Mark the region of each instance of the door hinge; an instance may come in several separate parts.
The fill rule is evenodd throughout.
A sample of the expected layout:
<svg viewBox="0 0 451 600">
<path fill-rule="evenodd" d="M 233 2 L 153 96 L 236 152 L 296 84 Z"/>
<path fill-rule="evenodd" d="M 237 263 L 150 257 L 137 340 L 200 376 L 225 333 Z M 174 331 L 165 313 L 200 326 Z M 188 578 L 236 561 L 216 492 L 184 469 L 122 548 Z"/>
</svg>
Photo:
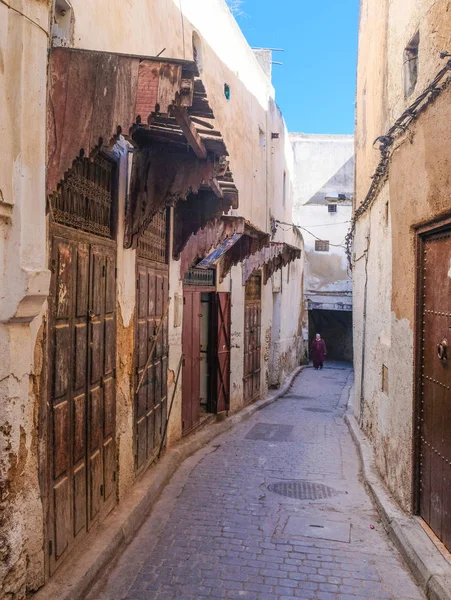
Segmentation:
<svg viewBox="0 0 451 600">
<path fill-rule="evenodd" d="M 102 277 L 105 277 L 106 269 L 105 265 L 103 265 L 102 268 Z"/>
<path fill-rule="evenodd" d="M 102 375 L 100 378 L 100 387 L 103 388 L 104 388 L 104 379 Z"/>
<path fill-rule="evenodd" d="M 49 556 L 52 556 L 53 552 L 53 541 L 51 540 L 50 539 L 48 548 Z"/>
<path fill-rule="evenodd" d="M 137 279 L 136 282 L 136 287 L 138 290 L 139 286 L 139 279 Z"/>
<path fill-rule="evenodd" d="M 102 483 L 100 486 L 100 495 L 103 496 L 104 494 L 104 487 Z"/>
<path fill-rule="evenodd" d="M 115 470 L 113 473 L 113 481 L 116 482 L 117 478 L 117 473 Z"/>
<path fill-rule="evenodd" d="M 183 297 L 183 305 L 187 304 L 186 303 L 186 299 L 187 298 Z"/>
<path fill-rule="evenodd" d="M 185 427 L 185 423 L 183 419 L 182 421 L 182 429 L 186 428 Z"/>
<path fill-rule="evenodd" d="M 116 367 L 114 367 L 113 370 L 113 378 L 116 379 Z"/>
<path fill-rule="evenodd" d="M 117 279 L 118 270 L 116 266 L 115 269 L 115 279 Z"/>
</svg>

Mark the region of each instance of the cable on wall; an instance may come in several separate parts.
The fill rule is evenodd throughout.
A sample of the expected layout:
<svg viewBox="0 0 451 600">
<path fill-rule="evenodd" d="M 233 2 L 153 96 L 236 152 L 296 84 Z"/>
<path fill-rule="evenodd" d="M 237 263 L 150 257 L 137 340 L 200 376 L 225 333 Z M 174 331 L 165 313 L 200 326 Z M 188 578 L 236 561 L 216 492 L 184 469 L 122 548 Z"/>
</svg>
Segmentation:
<svg viewBox="0 0 451 600">
<path fill-rule="evenodd" d="M 451 83 L 451 76 L 445 77 L 451 69 L 451 60 L 448 60 L 445 66 L 440 70 L 432 81 L 408 108 L 401 115 L 384 135 L 377 137 L 373 144 L 380 143 L 379 148 L 381 158 L 372 177 L 371 185 L 363 201 L 355 211 L 352 219 L 350 228 L 345 238 L 346 250 L 349 266 L 352 270 L 352 247 L 357 221 L 371 206 L 379 193 L 389 174 L 389 165 L 395 140 L 405 133 L 409 127 L 418 117 Z M 447 52 L 440 52 L 440 59 L 449 58 L 451 54 Z"/>
</svg>

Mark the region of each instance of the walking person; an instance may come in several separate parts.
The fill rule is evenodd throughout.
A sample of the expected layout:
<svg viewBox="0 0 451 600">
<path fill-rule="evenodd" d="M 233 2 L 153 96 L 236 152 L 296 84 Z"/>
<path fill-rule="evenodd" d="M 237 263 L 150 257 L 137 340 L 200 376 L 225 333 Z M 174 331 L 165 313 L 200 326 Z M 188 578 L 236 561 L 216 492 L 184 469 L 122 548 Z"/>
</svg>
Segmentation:
<svg viewBox="0 0 451 600">
<path fill-rule="evenodd" d="M 312 354 L 313 364 L 315 370 L 322 369 L 323 367 L 324 358 L 327 354 L 327 350 L 325 342 L 321 337 L 321 335 L 317 333 L 314 340 L 313 339 L 311 350 Z"/>
</svg>

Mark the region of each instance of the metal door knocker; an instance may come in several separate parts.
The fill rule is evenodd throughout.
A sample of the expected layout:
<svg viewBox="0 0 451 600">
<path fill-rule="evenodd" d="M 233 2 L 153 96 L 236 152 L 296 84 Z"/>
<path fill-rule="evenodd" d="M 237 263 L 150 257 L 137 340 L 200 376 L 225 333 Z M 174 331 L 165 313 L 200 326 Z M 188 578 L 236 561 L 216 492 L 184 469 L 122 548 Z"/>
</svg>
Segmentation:
<svg viewBox="0 0 451 600">
<path fill-rule="evenodd" d="M 437 344 L 437 350 L 438 358 L 441 360 L 446 360 L 447 358 L 447 352 L 448 344 L 447 339 L 443 339 L 442 343 Z"/>
</svg>

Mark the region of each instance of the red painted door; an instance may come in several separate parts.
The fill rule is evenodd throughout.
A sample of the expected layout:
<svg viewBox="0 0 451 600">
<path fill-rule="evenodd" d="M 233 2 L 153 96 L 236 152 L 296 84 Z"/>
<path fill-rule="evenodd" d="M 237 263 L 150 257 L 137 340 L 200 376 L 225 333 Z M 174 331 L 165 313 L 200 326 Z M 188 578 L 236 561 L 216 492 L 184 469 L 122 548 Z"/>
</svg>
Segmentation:
<svg viewBox="0 0 451 600">
<path fill-rule="evenodd" d="M 244 327 L 244 370 L 243 395 L 245 404 L 256 401 L 260 395 L 261 353 L 261 276 L 257 274 L 253 274 L 248 280 L 245 287 L 245 304 Z"/>
<path fill-rule="evenodd" d="M 451 276 L 451 230 L 424 238 L 422 255 L 422 324 L 420 336 L 421 341 L 420 380 L 420 409 L 418 420 L 420 433 L 419 454 L 420 514 L 448 549 L 451 550 L 451 354 Z"/>
<path fill-rule="evenodd" d="M 197 291 L 184 289 L 184 296 L 183 318 L 182 337 L 182 349 L 184 356 L 184 361 L 182 373 L 182 433 L 186 434 L 199 424 L 200 418 L 200 311 L 201 293 Z"/>
<path fill-rule="evenodd" d="M 231 310 L 231 294 L 228 292 L 218 292 L 216 295 L 216 318 L 217 316 L 215 350 L 217 354 L 216 397 L 216 411 L 220 412 L 228 410 L 230 401 L 230 351 L 231 347 L 230 340 Z"/>
</svg>

